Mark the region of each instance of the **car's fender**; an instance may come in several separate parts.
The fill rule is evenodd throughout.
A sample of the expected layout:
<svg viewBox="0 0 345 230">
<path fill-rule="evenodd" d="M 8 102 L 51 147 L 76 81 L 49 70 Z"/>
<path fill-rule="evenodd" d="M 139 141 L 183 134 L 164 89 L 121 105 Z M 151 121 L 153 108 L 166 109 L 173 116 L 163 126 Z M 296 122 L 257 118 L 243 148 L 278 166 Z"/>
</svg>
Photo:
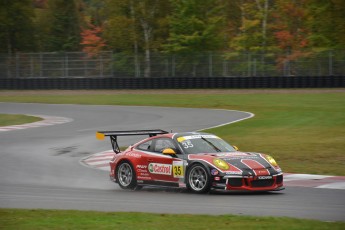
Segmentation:
<svg viewBox="0 0 345 230">
<path fill-rule="evenodd" d="M 207 170 L 208 168 L 208 172 L 210 172 L 211 169 L 215 167 L 212 166 L 208 163 L 204 161 L 200 160 L 188 160 L 188 165 L 187 165 L 184 178 L 184 182 L 186 183 L 188 181 L 186 181 L 189 170 L 192 166 L 196 164 L 200 164 L 204 166 Z"/>
</svg>

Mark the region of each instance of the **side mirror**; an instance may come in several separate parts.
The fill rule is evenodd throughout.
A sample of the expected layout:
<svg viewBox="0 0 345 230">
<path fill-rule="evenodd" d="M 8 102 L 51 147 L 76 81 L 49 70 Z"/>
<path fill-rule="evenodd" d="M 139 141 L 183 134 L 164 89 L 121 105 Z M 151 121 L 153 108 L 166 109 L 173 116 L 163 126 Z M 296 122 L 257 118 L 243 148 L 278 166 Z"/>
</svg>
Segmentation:
<svg viewBox="0 0 345 230">
<path fill-rule="evenodd" d="M 231 146 L 237 151 L 240 149 L 238 147 L 234 145 L 235 146 Z"/>
<path fill-rule="evenodd" d="M 175 150 L 174 150 L 170 148 L 167 148 L 163 150 L 162 153 L 166 155 L 176 155 L 176 154 Z"/>
</svg>

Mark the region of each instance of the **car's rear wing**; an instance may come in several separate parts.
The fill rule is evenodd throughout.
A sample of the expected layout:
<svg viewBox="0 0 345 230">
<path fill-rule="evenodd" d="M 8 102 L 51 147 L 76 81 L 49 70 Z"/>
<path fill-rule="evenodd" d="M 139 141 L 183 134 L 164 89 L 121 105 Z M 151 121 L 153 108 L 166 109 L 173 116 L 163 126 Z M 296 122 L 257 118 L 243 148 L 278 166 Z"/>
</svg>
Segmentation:
<svg viewBox="0 0 345 230">
<path fill-rule="evenodd" d="M 156 135 L 165 134 L 169 132 L 162 130 L 158 129 L 156 130 L 139 130 L 119 131 L 97 131 L 96 134 L 96 138 L 100 140 L 104 140 L 105 136 L 109 136 L 110 138 L 113 150 L 116 154 L 120 152 L 120 149 L 118 145 L 117 138 L 119 136 L 126 136 L 145 135 L 149 135 L 149 137 L 156 136 Z"/>
</svg>

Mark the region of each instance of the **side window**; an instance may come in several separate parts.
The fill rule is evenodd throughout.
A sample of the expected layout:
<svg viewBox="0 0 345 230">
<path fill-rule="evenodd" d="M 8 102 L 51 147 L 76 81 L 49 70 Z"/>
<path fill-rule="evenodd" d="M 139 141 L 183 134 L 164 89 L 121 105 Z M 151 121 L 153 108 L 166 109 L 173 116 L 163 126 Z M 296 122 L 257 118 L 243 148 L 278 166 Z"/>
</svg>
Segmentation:
<svg viewBox="0 0 345 230">
<path fill-rule="evenodd" d="M 159 139 L 156 139 L 154 148 L 154 152 L 158 152 L 161 153 L 164 149 L 169 148 L 176 149 L 176 148 L 171 139 L 163 138 Z"/>
<path fill-rule="evenodd" d="M 145 142 L 141 144 L 137 147 L 138 149 L 146 151 L 150 151 L 150 148 L 152 144 L 152 140 Z"/>
</svg>

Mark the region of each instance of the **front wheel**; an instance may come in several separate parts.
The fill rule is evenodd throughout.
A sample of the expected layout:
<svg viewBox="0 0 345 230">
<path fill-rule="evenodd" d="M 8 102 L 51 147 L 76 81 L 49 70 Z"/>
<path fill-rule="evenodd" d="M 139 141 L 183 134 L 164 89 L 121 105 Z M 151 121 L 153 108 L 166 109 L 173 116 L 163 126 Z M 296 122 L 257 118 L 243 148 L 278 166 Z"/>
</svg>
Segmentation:
<svg viewBox="0 0 345 230">
<path fill-rule="evenodd" d="M 192 191 L 196 193 L 205 193 L 209 191 L 210 189 L 210 175 L 207 170 L 203 165 L 199 164 L 195 164 L 188 170 L 187 177 L 187 188 Z"/>
<path fill-rule="evenodd" d="M 130 189 L 134 190 L 137 186 L 136 174 L 131 164 L 130 163 L 125 161 L 126 162 L 122 162 L 117 166 L 116 173 L 116 179 L 119 185 L 122 189 Z"/>
</svg>

